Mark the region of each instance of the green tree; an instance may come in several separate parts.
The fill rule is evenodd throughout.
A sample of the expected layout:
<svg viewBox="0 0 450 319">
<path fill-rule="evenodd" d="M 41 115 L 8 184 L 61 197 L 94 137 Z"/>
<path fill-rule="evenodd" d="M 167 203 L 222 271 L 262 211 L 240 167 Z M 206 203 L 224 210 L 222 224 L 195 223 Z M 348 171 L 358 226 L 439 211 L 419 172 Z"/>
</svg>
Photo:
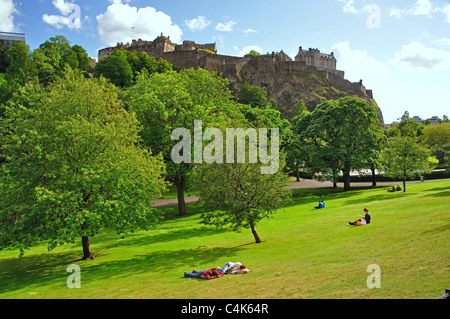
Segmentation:
<svg viewBox="0 0 450 319">
<path fill-rule="evenodd" d="M 97 77 L 103 76 L 111 81 L 115 85 L 121 87 L 129 87 L 132 83 L 133 77 L 133 73 L 130 65 L 124 57 L 117 55 L 111 55 L 101 59 L 96 65 L 94 69 L 94 76 Z"/>
<path fill-rule="evenodd" d="M 9 58 L 10 63 L 6 71 L 6 78 L 8 81 L 15 80 L 20 86 L 24 85 L 31 75 L 33 70 L 30 56 L 30 51 L 29 46 L 22 42 L 15 42 L 8 52 L 10 57 Z"/>
<path fill-rule="evenodd" d="M 139 120 L 143 127 L 141 135 L 145 144 L 151 147 L 152 151 L 157 154 L 161 153 L 167 166 L 167 178 L 176 185 L 178 197 L 178 210 L 180 215 L 187 215 L 184 196 L 187 180 L 192 175 L 193 151 L 191 163 L 174 163 L 172 159 L 172 149 L 179 142 L 171 139 L 173 131 L 177 128 L 185 128 L 189 130 L 192 137 L 194 136 L 194 120 L 201 120 L 203 128 L 212 127 L 223 129 L 227 127 L 237 127 L 232 123 L 241 123 L 245 120 L 241 112 L 240 106 L 234 100 L 228 88 L 228 81 L 215 74 L 202 69 L 189 69 L 178 72 L 172 71 L 164 73 L 155 73 L 150 76 L 145 72 L 138 76 L 137 83 L 130 89 L 126 98 L 129 109 L 137 114 Z M 188 145 L 193 146 L 193 137 Z"/>
<path fill-rule="evenodd" d="M 446 122 L 441 123 L 433 125 L 429 125 L 424 128 L 423 134 L 420 139 L 426 146 L 432 150 L 442 147 L 447 144 L 450 144 L 450 123 Z"/>
<path fill-rule="evenodd" d="M 318 173 L 321 177 L 334 181 L 339 171 L 342 172 L 345 191 L 350 189 L 350 171 L 360 169 L 369 168 L 379 154 L 380 149 L 384 135 L 379 123 L 376 109 L 359 98 L 345 97 L 338 100 L 331 100 L 323 102 L 312 112 L 303 116 L 295 123 L 294 132 L 299 135 L 300 142 L 304 143 L 303 150 L 307 154 L 309 170 L 313 173 Z"/>
<path fill-rule="evenodd" d="M 310 113 L 307 109 L 305 105 L 302 99 L 296 106 L 294 113 L 294 116 L 292 120 L 292 126 L 286 140 L 286 145 L 285 149 L 286 155 L 286 171 L 287 173 L 296 177 L 297 182 L 301 180 L 299 175 L 308 159 L 307 155 L 308 155 L 303 142 L 298 134 L 296 134 L 292 131 L 292 127 L 296 126 L 298 121 L 300 121 L 302 117 Z"/>
<path fill-rule="evenodd" d="M 384 151 L 382 156 L 385 169 L 386 175 L 395 178 L 401 178 L 403 182 L 403 191 L 406 192 L 406 180 L 409 178 L 423 176 L 423 174 L 430 171 L 430 166 L 428 159 L 430 155 L 430 151 L 426 148 L 417 143 L 417 139 L 407 136 L 402 137 L 395 137 L 390 139 L 387 147 Z"/>
<path fill-rule="evenodd" d="M 267 99 L 267 93 L 263 88 L 246 84 L 243 84 L 240 89 L 238 93 L 238 102 L 243 104 L 247 104 L 254 108 L 258 107 L 259 108 L 266 108 L 270 106 L 270 104 Z"/>
<path fill-rule="evenodd" d="M 252 50 L 247 54 L 246 53 L 245 57 L 256 56 L 260 56 L 260 53 L 254 50 Z"/>
<path fill-rule="evenodd" d="M 420 138 L 421 142 L 428 148 L 429 148 L 439 161 L 439 165 L 445 165 L 449 162 L 450 152 L 450 122 L 444 122 L 434 125 L 428 125 L 423 129 L 423 134 Z"/>
<path fill-rule="evenodd" d="M 261 243 L 261 239 L 256 229 L 256 225 L 259 221 L 272 215 L 286 204 L 290 198 L 291 194 L 290 190 L 286 188 L 287 178 L 282 172 L 283 164 L 275 174 L 261 174 L 260 168 L 262 164 L 236 163 L 216 163 L 200 165 L 195 183 L 199 193 L 200 202 L 208 212 L 202 214 L 203 223 L 220 227 L 229 225 L 234 231 L 239 231 L 243 228 L 250 228 L 256 243 Z"/>
<path fill-rule="evenodd" d="M 44 42 L 36 49 L 31 53 L 34 68 L 37 69 L 37 73 L 40 83 L 46 85 L 54 81 L 56 77 L 61 76 L 64 71 L 66 65 L 73 69 L 79 69 L 86 75 L 91 69 L 91 59 L 84 48 L 79 45 L 75 45 L 71 46 L 71 42 L 63 36 L 57 35 Z"/>
<path fill-rule="evenodd" d="M 131 232 L 137 228 L 144 228 L 159 219 L 151 207 L 153 198 L 159 195 L 164 185 L 163 176 L 164 166 L 160 158 L 151 156 L 150 151 L 139 146 L 139 124 L 135 116 L 125 111 L 118 99 L 116 88 L 102 79 L 88 79 L 68 69 L 63 79 L 59 78 L 45 89 L 38 84 L 29 83 L 11 101 L 7 108 L 7 115 L 0 125 L 1 150 L 6 159 L 1 168 L 0 197 L 0 248 L 19 248 L 22 255 L 26 249 L 42 241 L 47 241 L 49 250 L 60 244 L 71 243 L 80 238 L 83 246 L 83 259 L 93 258 L 88 240 L 103 227 L 114 228 L 118 234 Z"/>
</svg>

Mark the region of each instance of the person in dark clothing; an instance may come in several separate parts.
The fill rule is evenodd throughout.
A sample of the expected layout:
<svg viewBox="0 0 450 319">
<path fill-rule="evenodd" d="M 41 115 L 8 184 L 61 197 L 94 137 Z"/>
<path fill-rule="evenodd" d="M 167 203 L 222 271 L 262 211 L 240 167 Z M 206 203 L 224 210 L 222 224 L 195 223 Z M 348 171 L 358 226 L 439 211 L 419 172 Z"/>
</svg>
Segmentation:
<svg viewBox="0 0 450 319">
<path fill-rule="evenodd" d="M 363 210 L 365 214 L 364 216 L 360 216 L 361 218 L 354 222 L 347 222 L 351 225 L 357 225 L 357 226 L 361 225 L 370 224 L 371 220 L 371 216 L 367 208 L 363 208 L 365 209 Z"/>
<path fill-rule="evenodd" d="M 184 277 L 192 278 L 211 279 L 212 279 L 224 276 L 223 275 L 223 273 L 216 268 L 212 268 L 208 270 L 205 270 L 207 269 L 199 271 L 194 269 L 192 272 L 184 272 Z"/>
</svg>

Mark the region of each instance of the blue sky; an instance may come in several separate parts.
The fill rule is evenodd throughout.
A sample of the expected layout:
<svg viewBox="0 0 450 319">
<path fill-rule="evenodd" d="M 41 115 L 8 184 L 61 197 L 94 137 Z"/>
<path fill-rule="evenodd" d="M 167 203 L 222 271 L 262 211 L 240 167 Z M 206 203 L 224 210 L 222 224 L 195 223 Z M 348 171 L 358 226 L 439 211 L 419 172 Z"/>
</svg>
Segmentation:
<svg viewBox="0 0 450 319">
<path fill-rule="evenodd" d="M 23 32 L 32 51 L 51 36 L 64 35 L 74 44 L 82 45 L 92 58 L 97 58 L 98 49 L 137 38 L 152 40 L 162 32 L 174 42 L 180 43 L 184 40 L 192 40 L 198 43 L 217 43 L 219 54 L 242 55 L 254 49 L 262 53 L 282 50 L 294 58 L 300 45 L 304 48 L 312 47 L 328 53 L 333 51 L 338 60 L 337 68 L 344 71 L 347 79 L 354 82 L 362 79 L 365 86 L 374 91 L 374 97 L 382 110 L 386 124 L 395 121 L 408 109 L 411 116 L 417 115 L 425 119 L 435 115 L 441 117 L 445 114 L 450 116 L 450 0 L 342 0 L 292 1 L 240 0 L 218 1 L 196 0 L 95 0 L 0 0 L 0 31 Z"/>
</svg>

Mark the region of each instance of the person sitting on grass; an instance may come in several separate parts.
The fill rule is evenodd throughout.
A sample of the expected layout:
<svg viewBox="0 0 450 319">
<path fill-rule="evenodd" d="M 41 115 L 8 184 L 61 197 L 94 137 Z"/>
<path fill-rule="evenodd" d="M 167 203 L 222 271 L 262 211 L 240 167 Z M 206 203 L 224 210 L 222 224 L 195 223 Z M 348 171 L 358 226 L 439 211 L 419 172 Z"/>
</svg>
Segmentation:
<svg viewBox="0 0 450 319">
<path fill-rule="evenodd" d="M 357 225 L 357 226 L 361 225 L 370 224 L 371 220 L 371 216 L 367 208 L 363 208 L 365 209 L 363 210 L 365 214 L 363 218 L 363 216 L 359 216 L 362 218 L 354 222 L 347 222 L 351 225 Z"/>
<path fill-rule="evenodd" d="M 324 202 L 321 200 L 320 199 L 318 206 L 314 206 L 314 208 L 318 209 L 323 208 L 325 207 Z"/>
<path fill-rule="evenodd" d="M 212 268 L 208 270 L 205 270 L 207 269 L 199 271 L 194 269 L 192 272 L 184 272 L 184 277 L 193 278 L 209 279 L 213 279 L 218 278 L 223 276 L 223 273 L 219 270 L 216 268 Z"/>
<path fill-rule="evenodd" d="M 225 274 L 239 274 L 246 273 L 250 272 L 250 270 L 245 268 L 247 267 L 243 265 L 239 262 L 234 263 L 232 262 L 226 262 L 223 268 L 217 267 L 219 270 Z"/>
<path fill-rule="evenodd" d="M 388 192 L 395 192 L 396 190 L 396 188 L 393 184 L 392 189 L 389 189 Z"/>
</svg>

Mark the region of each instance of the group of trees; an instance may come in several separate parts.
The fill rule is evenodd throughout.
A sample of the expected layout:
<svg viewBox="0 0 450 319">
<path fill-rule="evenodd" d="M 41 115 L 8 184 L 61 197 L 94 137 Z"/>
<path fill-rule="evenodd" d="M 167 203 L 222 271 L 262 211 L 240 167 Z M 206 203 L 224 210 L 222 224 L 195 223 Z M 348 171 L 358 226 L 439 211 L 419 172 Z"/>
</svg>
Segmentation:
<svg viewBox="0 0 450 319">
<path fill-rule="evenodd" d="M 350 189 L 350 171 L 370 170 L 372 174 L 373 185 L 376 185 L 376 170 L 383 172 L 386 176 L 403 181 L 403 190 L 406 191 L 406 179 L 422 177 L 433 169 L 438 163 L 445 169 L 448 164 L 450 144 L 450 125 L 447 121 L 437 125 L 430 124 L 422 125 L 410 118 L 407 111 L 399 124 L 383 129 L 378 122 L 375 109 L 363 101 L 349 97 L 345 97 L 338 100 L 327 101 L 316 107 L 313 112 L 309 112 L 301 102 L 297 105 L 295 116 L 292 121 L 294 134 L 288 153 L 288 167 L 294 175 L 300 171 L 307 171 L 318 179 L 331 180 L 336 187 L 338 178 L 342 178 L 345 190 Z"/>
<path fill-rule="evenodd" d="M 92 258 L 88 240 L 103 227 L 112 227 L 119 233 L 131 232 L 138 228 L 145 228 L 161 219 L 158 210 L 151 207 L 154 199 L 161 195 L 170 181 L 177 187 L 179 215 L 188 214 L 184 200 L 186 186 L 195 187 L 206 210 L 202 217 L 205 224 L 231 226 L 235 231 L 250 228 L 256 242 L 262 242 L 255 226 L 261 219 L 271 215 L 289 201 L 290 192 L 286 187 L 287 175 L 306 169 L 319 178 L 336 182 L 339 174 L 343 175 L 345 190 L 350 189 L 349 172 L 365 168 L 396 170 L 399 165 L 382 159 L 398 159 L 405 153 L 394 139 L 390 142 L 379 124 L 375 108 L 358 98 L 346 97 L 336 101 L 326 101 L 310 113 L 300 100 L 292 121 L 283 118 L 276 108 L 276 101 L 267 97 L 267 93 L 261 88 L 244 84 L 236 96 L 228 89 L 228 81 L 215 73 L 200 69 L 176 70 L 166 61 L 153 59 L 146 54 L 119 50 L 99 61 L 93 71 L 84 48 L 73 45 L 63 37 L 57 36 L 47 41 L 31 53 L 25 44 L 16 44 L 11 48 L 1 50 L 0 101 L 2 110 L 0 117 L 0 248 L 12 247 L 24 250 L 41 241 L 46 240 L 50 248 L 82 238 L 83 259 Z M 273 174 L 261 174 L 262 160 L 238 162 L 234 153 L 234 161 L 229 163 L 222 150 L 226 128 L 241 128 L 245 135 L 249 128 L 278 128 L 280 149 L 262 149 L 262 144 L 245 146 L 245 158 L 250 158 L 250 152 L 280 154 L 278 171 Z M 201 141 L 183 136 L 187 149 L 194 149 L 181 156 L 191 161 L 173 162 L 173 148 L 179 142 L 172 132 L 179 128 L 188 129 L 189 137 L 201 133 Z M 423 129 L 423 143 L 436 146 L 435 152 L 446 148 L 431 128 Z M 420 153 L 407 165 L 420 172 L 428 162 L 416 166 L 416 160 L 430 154 Z M 212 164 L 198 161 L 198 151 L 216 160 Z M 195 132 L 194 121 L 202 121 L 202 131 Z M 215 128 L 214 133 L 205 134 L 207 128 Z M 408 132 L 406 123 L 401 129 Z M 449 158 L 444 151 L 442 158 Z"/>
<path fill-rule="evenodd" d="M 176 143 L 171 136 L 174 129 L 182 127 L 192 131 L 194 120 L 201 120 L 205 128 L 214 127 L 223 132 L 229 127 L 249 128 L 279 126 L 283 132 L 288 124 L 264 97 L 258 102 L 262 106 L 239 103 L 228 88 L 228 81 L 218 75 L 201 69 L 174 70 L 167 61 L 150 58 L 144 53 L 136 54 L 119 50 L 99 62 L 94 70 L 86 70 L 83 63 L 75 59 L 77 48 L 61 37 L 54 37 L 30 53 L 25 44 L 15 44 L 8 52 L 9 65 L 2 76 L 2 87 L 10 87 L 9 96 L 3 95 L 0 128 L 1 147 L 0 194 L 0 248 L 19 248 L 21 253 L 38 242 L 47 241 L 49 249 L 81 238 L 84 259 L 92 258 L 89 241 L 103 226 L 113 228 L 119 233 L 126 233 L 147 226 L 160 220 L 159 210 L 152 208 L 153 199 L 160 196 L 169 181 L 176 184 L 179 195 L 179 214 L 186 214 L 184 191 L 186 184 L 195 181 L 205 205 L 211 212 L 204 216 L 204 223 L 219 225 L 231 222 L 236 230 L 246 227 L 251 228 L 256 242 L 261 242 L 255 226 L 259 220 L 281 208 L 289 196 L 284 173 L 280 170 L 271 176 L 253 176 L 264 163 L 237 163 L 224 171 L 228 164 L 217 164 L 214 170 L 205 169 L 202 163 L 174 163 L 169 155 Z M 208 202 L 208 196 L 216 197 L 219 190 L 229 198 L 226 203 Z M 115 82 L 122 77 L 122 69 L 131 70 L 130 82 Z M 263 191 L 265 187 L 283 195 L 274 200 Z M 230 183 L 222 185 L 220 189 L 213 186 L 218 181 L 224 181 L 231 175 Z M 230 201 L 232 194 L 241 197 L 240 205 Z M 223 210 L 236 216 L 231 220 L 220 214 Z M 214 173 L 210 178 L 196 178 Z M 11 54 L 21 48 L 21 54 Z"/>
</svg>

